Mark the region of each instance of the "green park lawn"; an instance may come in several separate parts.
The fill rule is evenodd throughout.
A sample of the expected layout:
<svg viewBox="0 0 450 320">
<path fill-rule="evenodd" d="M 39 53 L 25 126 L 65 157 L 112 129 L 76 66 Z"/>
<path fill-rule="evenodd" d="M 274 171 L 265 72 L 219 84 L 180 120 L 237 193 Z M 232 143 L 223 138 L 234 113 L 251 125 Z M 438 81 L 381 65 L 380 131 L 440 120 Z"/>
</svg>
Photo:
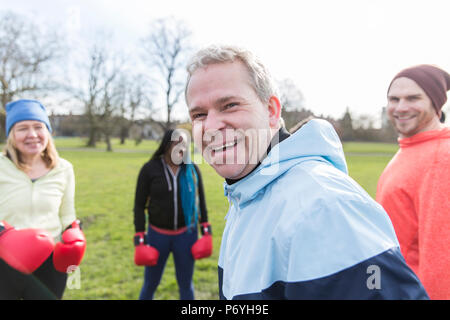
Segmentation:
<svg viewBox="0 0 450 320">
<path fill-rule="evenodd" d="M 84 260 L 80 268 L 78 286 L 66 289 L 64 299 L 137 299 L 143 282 L 144 267 L 135 266 L 133 262 L 134 248 L 132 239 L 134 234 L 133 215 L 133 204 L 136 180 L 140 169 L 157 147 L 157 143 L 152 141 L 143 141 L 138 147 L 130 140 L 124 145 L 120 145 L 117 139 L 113 141 L 114 152 L 105 152 L 105 145 L 100 144 L 96 149 L 84 149 L 84 140 L 77 138 L 55 138 L 56 144 L 61 156 L 73 163 L 76 179 L 76 208 L 78 217 L 82 220 L 87 241 L 87 248 Z M 223 194 L 223 179 L 211 168 L 203 162 L 200 167 L 204 181 L 209 218 L 213 228 L 214 250 L 212 257 L 196 261 L 194 276 L 195 299 L 218 299 L 217 266 L 221 235 L 225 225 L 224 219 L 229 205 Z M 380 174 L 397 149 L 396 144 L 361 143 L 349 143 L 344 145 L 350 175 L 373 197 L 375 198 L 376 184 Z M 155 295 L 155 299 L 178 299 L 178 292 L 173 261 L 171 256 L 167 263 L 161 283 Z"/>
<path fill-rule="evenodd" d="M 157 142 L 145 141 L 136 147 L 133 141 L 127 141 L 126 146 L 120 146 L 116 139 L 113 143 L 114 152 L 104 152 L 104 145 L 99 145 L 95 150 L 87 150 L 80 139 L 55 139 L 60 156 L 68 160 L 73 164 L 76 178 L 76 207 L 78 217 L 82 220 L 87 241 L 86 255 L 80 268 L 80 288 L 66 289 L 64 299 L 137 299 L 143 282 L 144 268 L 135 266 L 133 262 L 134 248 L 132 239 L 134 234 L 133 215 L 133 205 L 136 181 L 140 169 L 157 147 Z M 207 164 L 200 164 L 205 187 L 210 221 L 213 227 L 214 251 L 213 256 L 196 262 L 194 277 L 196 299 L 218 299 L 217 272 L 218 249 L 220 245 L 220 237 L 224 227 L 224 217 L 228 207 L 226 199 L 223 195 L 222 180 Z M 179 299 L 173 260 L 170 256 L 162 280 L 154 299 Z"/>
</svg>

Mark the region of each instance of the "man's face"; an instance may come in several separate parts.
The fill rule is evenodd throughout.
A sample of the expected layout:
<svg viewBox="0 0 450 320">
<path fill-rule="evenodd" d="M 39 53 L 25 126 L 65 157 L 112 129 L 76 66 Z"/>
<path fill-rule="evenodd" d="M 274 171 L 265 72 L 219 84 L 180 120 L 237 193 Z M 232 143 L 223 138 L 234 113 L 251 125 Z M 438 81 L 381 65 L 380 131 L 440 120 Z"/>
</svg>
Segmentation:
<svg viewBox="0 0 450 320">
<path fill-rule="evenodd" d="M 187 92 L 187 101 L 192 122 L 194 143 L 201 150 L 205 159 L 223 178 L 238 179 L 243 177 L 253 170 L 266 150 L 274 131 L 277 127 L 280 110 L 280 105 L 277 98 L 273 97 L 266 103 L 262 102 L 251 85 L 249 74 L 244 64 L 239 61 L 209 65 L 194 72 L 190 79 Z"/>
<path fill-rule="evenodd" d="M 388 93 L 388 101 L 387 112 L 391 122 L 398 132 L 401 139 L 402 138 L 410 137 L 418 133 L 430 130 L 434 130 L 439 124 L 439 118 L 434 108 L 430 99 L 419 85 L 414 81 L 408 78 L 402 77 L 393 81 Z"/>
</svg>

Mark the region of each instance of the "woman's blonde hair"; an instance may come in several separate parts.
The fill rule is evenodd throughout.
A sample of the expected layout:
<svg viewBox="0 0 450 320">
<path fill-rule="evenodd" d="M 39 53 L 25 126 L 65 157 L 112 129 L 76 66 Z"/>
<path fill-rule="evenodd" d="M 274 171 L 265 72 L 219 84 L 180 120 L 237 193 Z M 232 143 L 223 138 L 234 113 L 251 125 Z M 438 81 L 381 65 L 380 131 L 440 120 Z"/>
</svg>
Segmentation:
<svg viewBox="0 0 450 320">
<path fill-rule="evenodd" d="M 20 151 L 16 148 L 16 142 L 13 134 L 10 132 L 8 136 L 4 150 L 4 155 L 10 159 L 19 169 L 25 171 L 30 169 L 29 166 L 24 163 L 21 157 Z M 47 146 L 41 155 L 42 160 L 44 161 L 47 167 L 51 169 L 55 167 L 58 163 L 59 157 L 58 153 L 51 135 L 47 128 L 44 125 L 48 140 Z"/>
</svg>

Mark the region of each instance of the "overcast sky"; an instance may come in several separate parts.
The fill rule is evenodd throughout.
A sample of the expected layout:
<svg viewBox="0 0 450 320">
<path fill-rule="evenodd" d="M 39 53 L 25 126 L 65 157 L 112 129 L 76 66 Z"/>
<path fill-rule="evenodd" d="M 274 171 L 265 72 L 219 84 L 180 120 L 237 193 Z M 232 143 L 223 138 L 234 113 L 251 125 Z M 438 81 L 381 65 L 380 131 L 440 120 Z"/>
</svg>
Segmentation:
<svg viewBox="0 0 450 320">
<path fill-rule="evenodd" d="M 112 31 L 124 47 L 133 47 L 135 42 L 147 33 L 150 20 L 170 16 L 184 20 L 193 32 L 195 46 L 201 46 L 213 43 L 235 44 L 247 47 L 259 55 L 277 79 L 291 78 L 305 96 L 306 107 L 316 113 L 341 117 L 348 106 L 353 113 L 378 116 L 386 102 L 386 89 L 393 76 L 402 69 L 412 65 L 426 63 L 435 64 L 450 72 L 450 0 L 307 0 L 261 0 L 257 1 L 249 0 L 167 0 L 161 1 L 115 0 L 0 0 L 0 9 L 8 9 L 28 15 L 40 23 L 55 23 L 66 29 L 75 37 L 82 39 L 100 29 Z M 447 102 L 446 110 L 450 109 Z"/>
</svg>

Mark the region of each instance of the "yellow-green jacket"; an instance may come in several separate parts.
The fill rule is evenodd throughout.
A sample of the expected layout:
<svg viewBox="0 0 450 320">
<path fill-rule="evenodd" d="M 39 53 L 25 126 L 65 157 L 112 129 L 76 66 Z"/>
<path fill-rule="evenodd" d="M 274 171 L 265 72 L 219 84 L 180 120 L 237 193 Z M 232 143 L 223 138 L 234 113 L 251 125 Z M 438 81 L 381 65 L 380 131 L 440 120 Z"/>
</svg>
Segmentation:
<svg viewBox="0 0 450 320">
<path fill-rule="evenodd" d="M 68 161 L 60 158 L 58 164 L 44 176 L 37 179 L 33 182 L 22 170 L 18 169 L 10 159 L 2 154 L 0 156 L 0 221 L 3 220 L 18 229 L 29 228 L 39 228 L 47 231 L 57 240 L 64 229 L 68 226 L 76 219 L 76 215 L 74 205 L 75 181 L 73 167 Z"/>
</svg>

